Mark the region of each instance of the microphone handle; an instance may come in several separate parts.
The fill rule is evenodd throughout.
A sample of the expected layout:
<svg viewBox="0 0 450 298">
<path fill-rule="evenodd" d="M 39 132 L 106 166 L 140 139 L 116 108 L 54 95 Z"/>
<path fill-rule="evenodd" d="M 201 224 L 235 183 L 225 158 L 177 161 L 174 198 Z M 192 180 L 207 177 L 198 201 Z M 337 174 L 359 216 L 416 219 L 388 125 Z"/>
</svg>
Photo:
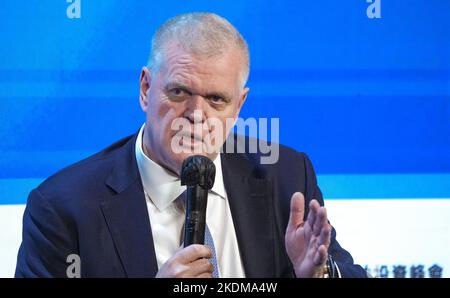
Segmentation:
<svg viewBox="0 0 450 298">
<path fill-rule="evenodd" d="M 184 233 L 184 248 L 192 244 L 204 244 L 205 229 L 206 221 L 206 217 L 207 199 L 208 191 L 197 184 L 196 186 L 187 186 L 186 209 L 186 215 Z"/>
</svg>

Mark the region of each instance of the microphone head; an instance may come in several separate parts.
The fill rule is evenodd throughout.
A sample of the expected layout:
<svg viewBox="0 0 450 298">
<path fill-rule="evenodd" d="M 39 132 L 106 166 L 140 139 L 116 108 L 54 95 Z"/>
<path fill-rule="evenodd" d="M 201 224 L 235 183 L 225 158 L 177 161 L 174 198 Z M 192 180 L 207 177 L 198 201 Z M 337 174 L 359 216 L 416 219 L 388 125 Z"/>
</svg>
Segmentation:
<svg viewBox="0 0 450 298">
<path fill-rule="evenodd" d="M 208 158 L 204 156 L 200 155 L 194 155 L 190 156 L 183 161 L 181 172 L 181 185 L 193 186 L 198 185 L 205 189 L 209 190 L 213 187 L 215 179 L 215 166 L 213 162 Z"/>
</svg>

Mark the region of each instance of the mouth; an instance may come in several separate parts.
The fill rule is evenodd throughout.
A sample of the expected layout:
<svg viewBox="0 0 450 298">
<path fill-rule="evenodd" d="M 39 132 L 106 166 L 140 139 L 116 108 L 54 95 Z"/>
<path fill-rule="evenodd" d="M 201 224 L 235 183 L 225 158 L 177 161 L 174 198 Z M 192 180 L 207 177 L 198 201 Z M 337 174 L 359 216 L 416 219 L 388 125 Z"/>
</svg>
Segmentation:
<svg viewBox="0 0 450 298">
<path fill-rule="evenodd" d="M 190 132 L 182 133 L 184 132 L 180 132 L 176 134 L 175 138 L 178 138 L 177 143 L 180 148 L 185 148 L 180 150 L 188 152 L 194 151 L 196 152 L 199 151 L 203 151 L 205 145 L 203 137 L 199 135 Z"/>
<path fill-rule="evenodd" d="M 199 142 L 203 143 L 204 139 L 204 137 L 200 135 L 194 133 L 188 132 L 178 132 L 176 135 L 183 139 L 188 140 L 189 140 L 192 142 Z"/>
</svg>

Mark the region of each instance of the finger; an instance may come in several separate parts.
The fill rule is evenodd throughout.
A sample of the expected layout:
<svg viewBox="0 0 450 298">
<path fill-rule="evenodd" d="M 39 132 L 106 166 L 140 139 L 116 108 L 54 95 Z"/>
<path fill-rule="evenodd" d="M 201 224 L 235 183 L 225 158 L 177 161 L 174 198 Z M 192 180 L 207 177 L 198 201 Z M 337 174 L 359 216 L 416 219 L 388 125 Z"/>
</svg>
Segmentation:
<svg viewBox="0 0 450 298">
<path fill-rule="evenodd" d="M 198 275 L 194 278 L 212 278 L 212 273 L 203 273 Z"/>
<path fill-rule="evenodd" d="M 331 225 L 327 223 L 323 229 L 321 231 L 319 239 L 319 245 L 325 245 L 326 248 L 328 248 L 330 244 L 331 240 L 331 229 L 332 229 Z"/>
<path fill-rule="evenodd" d="M 207 246 L 198 244 L 192 244 L 182 249 L 176 253 L 176 258 L 180 258 L 179 259 L 182 264 L 187 264 L 199 259 L 203 258 L 207 258 L 208 259 L 212 257 L 212 255 L 211 251 Z"/>
<path fill-rule="evenodd" d="M 312 230 L 313 229 L 316 219 L 318 210 L 320 206 L 316 199 L 314 199 L 310 201 L 309 205 L 309 209 L 307 221 Z"/>
<path fill-rule="evenodd" d="M 327 249 L 324 245 L 320 245 L 318 249 L 314 258 L 314 264 L 317 266 L 321 266 L 325 265 L 327 258 L 328 254 Z"/>
<path fill-rule="evenodd" d="M 188 270 L 191 276 L 196 276 L 201 275 L 206 273 L 208 274 L 212 274 L 213 270 L 213 266 L 208 259 L 199 259 L 195 261 L 188 264 L 189 269 Z"/>
<path fill-rule="evenodd" d="M 302 193 L 300 192 L 296 192 L 292 195 L 291 202 L 290 211 L 290 215 L 287 230 L 295 230 L 299 227 L 302 222 L 303 224 L 304 210 L 304 197 Z"/>
<path fill-rule="evenodd" d="M 327 223 L 327 213 L 325 207 L 320 207 L 317 212 L 316 219 L 314 223 L 314 226 L 313 231 L 315 236 L 319 236 L 321 231 L 325 226 Z"/>
</svg>

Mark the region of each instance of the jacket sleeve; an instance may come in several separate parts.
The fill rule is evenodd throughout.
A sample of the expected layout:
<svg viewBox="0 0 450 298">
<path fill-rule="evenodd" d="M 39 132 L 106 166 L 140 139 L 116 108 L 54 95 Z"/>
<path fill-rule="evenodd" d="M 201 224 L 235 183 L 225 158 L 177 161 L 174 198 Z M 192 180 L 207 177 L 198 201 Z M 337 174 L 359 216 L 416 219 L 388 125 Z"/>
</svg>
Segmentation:
<svg viewBox="0 0 450 298">
<path fill-rule="evenodd" d="M 23 218 L 22 242 L 18 254 L 15 277 L 67 277 L 66 270 L 71 263 L 66 262 L 67 258 L 70 254 L 77 253 L 70 247 L 76 247 L 71 241 L 69 235 L 68 225 L 55 210 L 55 206 L 45 197 L 41 193 L 37 188 L 30 193 Z"/>
<path fill-rule="evenodd" d="M 335 262 L 342 277 L 367 277 L 366 271 L 359 265 L 354 264 L 353 259 L 349 252 L 342 248 L 336 239 L 336 231 L 333 226 L 331 236 L 331 241 L 329 251 Z M 324 202 L 321 190 L 318 186 L 316 175 L 311 162 L 307 155 L 303 154 L 305 159 L 306 183 L 306 192 L 305 196 L 306 206 L 308 206 L 310 200 L 315 199 L 319 201 L 320 205 L 324 205 Z"/>
</svg>

